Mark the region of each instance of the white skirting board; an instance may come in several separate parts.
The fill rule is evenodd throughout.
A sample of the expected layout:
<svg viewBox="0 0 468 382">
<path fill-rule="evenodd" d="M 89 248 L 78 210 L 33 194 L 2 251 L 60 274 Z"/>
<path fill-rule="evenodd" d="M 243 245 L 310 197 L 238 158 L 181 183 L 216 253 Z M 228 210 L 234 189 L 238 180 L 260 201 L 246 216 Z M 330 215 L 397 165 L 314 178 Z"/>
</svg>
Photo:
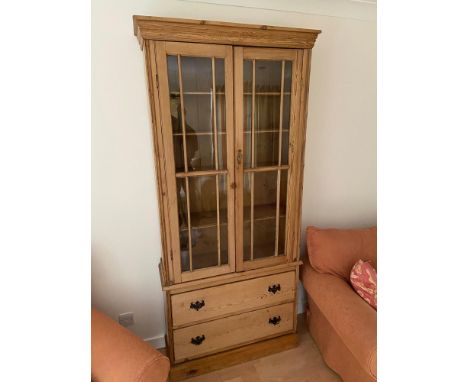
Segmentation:
<svg viewBox="0 0 468 382">
<path fill-rule="evenodd" d="M 161 349 L 166 347 L 165 338 L 164 334 L 159 336 L 156 336 L 145 339 L 143 340 L 146 342 L 150 345 L 157 349 Z"/>
</svg>

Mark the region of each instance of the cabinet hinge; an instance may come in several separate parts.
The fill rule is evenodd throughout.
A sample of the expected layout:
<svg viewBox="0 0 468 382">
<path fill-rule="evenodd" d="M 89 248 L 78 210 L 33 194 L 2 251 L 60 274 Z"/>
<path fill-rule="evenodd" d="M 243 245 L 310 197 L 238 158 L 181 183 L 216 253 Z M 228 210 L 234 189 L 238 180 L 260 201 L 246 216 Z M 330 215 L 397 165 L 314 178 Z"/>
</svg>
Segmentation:
<svg viewBox="0 0 468 382">
<path fill-rule="evenodd" d="M 173 252 L 171 249 L 170 254 L 171 262 L 173 259 Z"/>
</svg>

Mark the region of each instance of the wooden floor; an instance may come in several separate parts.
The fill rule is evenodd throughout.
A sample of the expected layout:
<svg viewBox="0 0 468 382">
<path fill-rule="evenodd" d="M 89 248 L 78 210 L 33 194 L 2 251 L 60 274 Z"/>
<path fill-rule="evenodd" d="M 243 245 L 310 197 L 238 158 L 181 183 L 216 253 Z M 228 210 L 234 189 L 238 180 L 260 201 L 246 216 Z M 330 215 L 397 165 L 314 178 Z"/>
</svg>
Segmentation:
<svg viewBox="0 0 468 382">
<path fill-rule="evenodd" d="M 298 320 L 299 346 L 296 348 L 262 358 L 193 378 L 187 379 L 188 382 L 302 382 L 342 382 L 339 376 L 326 366 L 316 345 L 307 330 L 304 315 L 299 315 Z"/>
</svg>

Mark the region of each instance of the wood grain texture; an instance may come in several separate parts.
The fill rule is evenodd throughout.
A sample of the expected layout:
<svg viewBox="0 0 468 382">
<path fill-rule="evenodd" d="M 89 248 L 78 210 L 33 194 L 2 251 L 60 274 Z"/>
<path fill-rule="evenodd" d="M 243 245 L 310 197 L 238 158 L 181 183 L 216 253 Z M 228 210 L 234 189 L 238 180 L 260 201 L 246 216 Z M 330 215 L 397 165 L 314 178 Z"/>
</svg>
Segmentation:
<svg viewBox="0 0 468 382">
<path fill-rule="evenodd" d="M 302 263 L 302 261 L 295 261 L 297 262 L 279 264 L 275 266 L 271 266 L 266 268 L 259 268 L 246 271 L 219 275 L 209 278 L 191 281 L 179 284 L 168 285 L 163 287 L 163 291 L 169 291 L 172 295 L 198 289 L 219 285 L 241 281 L 263 276 L 281 273 L 292 270 L 296 270 Z"/>
<path fill-rule="evenodd" d="M 262 352 L 258 350 L 267 342 L 261 339 L 293 332 L 296 328 L 296 308 L 300 237 L 304 155 L 311 48 L 320 31 L 292 28 L 134 16 L 135 33 L 145 53 L 152 124 L 155 167 L 158 181 L 157 194 L 160 207 L 161 236 L 163 255 L 159 267 L 165 296 L 168 356 L 173 364 L 195 357 L 204 357 L 198 361 L 188 361 L 178 367 L 174 375 L 193 374 L 194 364 L 201 365 L 199 370 L 211 370 Z M 185 131 L 185 115 L 181 115 L 183 131 L 175 133 L 184 137 L 184 171 L 176 173 L 175 168 L 170 97 L 180 97 L 184 110 L 184 94 L 182 86 L 177 94 L 169 92 L 167 65 L 167 54 L 179 56 L 209 57 L 214 68 L 213 57 L 225 59 L 225 89 L 212 95 L 212 109 L 216 113 L 218 106 L 217 97 L 224 97 L 226 104 L 225 112 L 226 128 L 221 133 L 214 118 L 213 129 L 216 155 L 218 148 L 218 132 L 226 138 L 226 168 L 221 170 L 217 163 L 214 170 L 190 172 L 187 166 L 187 134 L 207 136 L 207 132 L 194 133 Z M 279 154 L 278 166 L 244 169 L 243 156 L 244 146 L 243 101 L 248 92 L 255 98 L 255 90 L 243 89 L 243 59 L 261 60 L 293 60 L 291 91 L 284 92 L 284 61 L 281 70 L 281 90 L 275 93 L 265 92 L 268 97 L 279 97 L 281 122 L 283 98 L 287 93 L 291 98 L 289 137 L 289 165 L 281 165 L 281 150 Z M 205 175 L 221 178 L 221 173 L 227 177 L 227 212 L 228 252 L 228 264 L 186 272 L 181 272 L 180 241 L 176 178 Z M 266 170 L 281 174 L 288 173 L 287 186 L 288 193 L 286 211 L 278 211 L 278 189 L 276 194 L 274 214 L 261 214 L 262 219 L 271 219 L 278 233 L 280 218 L 286 220 L 285 255 L 280 255 L 277 235 L 274 244 L 274 256 L 255 259 L 254 252 L 252 261 L 243 261 L 243 237 L 244 213 L 250 216 L 252 211 L 244 211 L 243 199 L 244 195 L 243 184 L 244 174 L 261 179 Z M 216 187 L 216 218 L 218 265 L 220 261 L 220 189 Z M 282 327 L 265 325 L 265 314 L 281 313 Z M 202 328 L 207 339 L 199 346 L 186 342 Z M 281 284 L 282 292 L 273 295 L 264 294 L 270 283 Z M 205 300 L 205 307 L 197 312 L 188 308 L 191 301 Z M 282 182 L 279 176 L 275 181 L 277 188 Z M 211 81 L 212 87 L 216 80 L 212 71 Z M 260 181 L 255 186 L 263 193 Z M 191 95 L 206 96 L 193 91 Z M 279 123 L 280 135 L 284 127 Z M 250 151 L 261 150 L 255 146 Z M 204 363 L 209 358 L 213 364 Z M 263 341 L 253 345 L 248 344 Z"/>
<path fill-rule="evenodd" d="M 302 127 L 300 123 L 300 115 L 304 105 L 300 104 L 302 64 L 302 54 L 303 50 L 296 50 L 297 57 L 293 62 L 291 105 L 289 145 L 289 162 L 290 168 L 288 172 L 287 202 L 286 213 L 286 229 L 285 242 L 286 254 L 289 262 L 298 257 L 298 249 L 295 245 L 295 239 L 297 236 L 297 230 L 298 207 L 298 200 L 300 191 L 298 185 L 300 166 L 300 149 L 302 146 L 300 140 L 302 133 Z"/>
<path fill-rule="evenodd" d="M 167 206 L 167 188 L 164 181 L 165 177 L 165 170 L 162 159 L 163 151 L 160 145 L 162 140 L 161 136 L 162 120 L 158 84 L 156 80 L 156 65 L 154 44 L 148 41 L 145 44 L 145 56 L 148 91 L 152 121 L 153 154 L 157 184 L 157 194 L 160 213 L 159 215 L 161 230 L 162 252 L 165 255 L 161 257 L 160 269 L 162 277 L 161 279 L 163 283 L 167 283 L 168 281 L 173 279 L 173 268 L 168 253 L 170 246 L 170 230 L 166 228 L 166 223 L 169 218 Z"/>
<path fill-rule="evenodd" d="M 218 370 L 200 375 L 205 366 L 210 367 L 208 362 L 204 363 L 205 358 L 189 362 L 193 367 L 187 370 L 187 378 L 192 370 L 194 377 L 188 381 L 193 382 L 313 382 L 342 382 L 341 378 L 326 365 L 316 344 L 307 329 L 305 314 L 300 314 L 298 318 L 298 346 L 287 346 L 283 349 L 262 357 L 245 357 L 245 361 L 236 365 L 227 364 L 225 368 L 221 366 Z M 217 357 L 209 362 L 216 362 Z M 276 346 L 273 342 L 270 347 Z M 279 341 L 281 337 L 274 340 Z"/>
<path fill-rule="evenodd" d="M 262 25 L 252 25 L 212 21 L 166 18 L 134 15 L 133 19 L 134 23 L 134 33 L 143 47 L 143 40 L 177 41 L 182 42 L 192 42 L 212 44 L 221 44 L 264 47 L 299 48 L 304 49 L 313 47 L 320 30 L 295 28 L 290 28 Z"/>
<path fill-rule="evenodd" d="M 170 256 L 173 268 L 173 278 L 174 282 L 181 282 L 181 270 L 179 238 L 179 229 L 177 199 L 176 186 L 172 131 L 172 123 L 170 111 L 169 94 L 169 86 L 167 76 L 167 62 L 165 50 L 165 42 L 154 42 L 156 54 L 156 63 L 157 67 L 154 76 L 157 74 L 160 95 L 161 115 L 160 137 L 161 153 L 160 159 L 165 169 L 165 177 L 164 182 L 167 188 L 167 200 L 168 218 L 166 226 L 170 234 L 170 246 L 166 252 L 166 256 Z"/>
<path fill-rule="evenodd" d="M 172 296 L 171 300 L 173 317 L 173 326 L 178 327 L 183 325 L 196 323 L 202 321 L 265 307 L 270 305 L 274 305 L 294 300 L 295 296 L 296 282 L 296 272 L 289 272 L 279 274 L 266 276 L 244 281 L 217 286 L 184 293 Z M 197 310 L 190 308 L 191 303 L 202 300 L 205 304 L 201 309 Z M 281 290 L 274 293 L 268 291 L 268 288 L 274 285 L 280 285 Z"/>
<path fill-rule="evenodd" d="M 175 363 L 200 357 L 244 344 L 251 343 L 263 338 L 267 338 L 292 332 L 294 325 L 294 303 L 287 303 L 225 318 L 174 330 L 174 347 Z M 196 338 L 198 336 L 205 336 L 204 341 L 198 345 L 191 343 L 192 338 Z M 268 321 L 274 317 L 280 317 L 282 321 L 274 325 Z"/>
<path fill-rule="evenodd" d="M 300 111 L 300 127 L 301 125 L 300 134 L 298 140 L 300 144 L 300 151 L 298 161 L 299 162 L 298 181 L 297 212 L 295 226 L 296 233 L 294 246 L 296 247 L 294 260 L 299 259 L 300 255 L 300 250 L 302 230 L 301 224 L 302 210 L 303 186 L 305 153 L 308 107 L 302 107 Z M 300 101 L 301 105 L 308 105 L 309 86 L 310 80 L 311 56 L 311 50 L 303 50 L 302 59 L 301 92 L 301 96 Z"/>
<path fill-rule="evenodd" d="M 293 333 L 275 338 L 262 341 L 219 353 L 199 359 L 190 361 L 177 365 L 172 366 L 170 372 L 170 382 L 176 382 L 229 367 L 287 350 L 296 347 L 298 343 L 298 335 Z"/>
<path fill-rule="evenodd" d="M 241 271 L 243 263 L 243 245 L 244 239 L 243 235 L 244 209 L 243 203 L 244 185 L 244 154 L 244 150 L 243 103 L 243 47 L 234 47 L 234 84 L 235 132 L 235 151 L 236 155 L 235 174 L 235 188 L 236 224 L 236 235 L 237 239 L 236 252 L 236 271 Z"/>
<path fill-rule="evenodd" d="M 227 164 L 227 191 L 228 225 L 228 253 L 229 265 L 232 273 L 236 270 L 236 212 L 235 166 L 234 142 L 235 138 L 234 123 L 234 96 L 233 47 L 226 47 L 225 66 L 225 91 L 226 113 L 225 119 L 226 126 Z"/>
</svg>

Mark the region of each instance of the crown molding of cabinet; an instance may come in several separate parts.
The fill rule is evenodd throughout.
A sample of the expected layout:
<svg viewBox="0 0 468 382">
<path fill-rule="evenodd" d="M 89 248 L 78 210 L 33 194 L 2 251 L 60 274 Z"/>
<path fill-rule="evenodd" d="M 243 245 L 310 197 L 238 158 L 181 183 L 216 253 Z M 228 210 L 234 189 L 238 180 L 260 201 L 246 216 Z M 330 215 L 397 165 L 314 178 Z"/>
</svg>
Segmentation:
<svg viewBox="0 0 468 382">
<path fill-rule="evenodd" d="M 309 49 L 313 47 L 317 37 L 321 30 L 260 25 L 233 23 L 215 21 L 184 19 L 134 15 L 134 33 L 143 49 L 144 40 L 176 41 L 248 46 Z"/>
</svg>

